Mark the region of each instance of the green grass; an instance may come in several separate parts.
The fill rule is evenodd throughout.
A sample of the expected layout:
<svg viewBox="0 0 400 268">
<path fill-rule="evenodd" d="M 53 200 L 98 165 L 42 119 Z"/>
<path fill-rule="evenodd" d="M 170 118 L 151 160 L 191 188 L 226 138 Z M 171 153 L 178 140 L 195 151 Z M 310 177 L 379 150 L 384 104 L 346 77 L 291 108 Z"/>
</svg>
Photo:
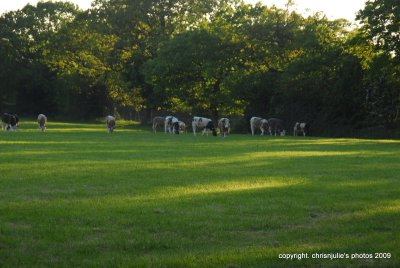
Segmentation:
<svg viewBox="0 0 400 268">
<path fill-rule="evenodd" d="M 40 133 L 34 122 L 23 122 L 18 132 L 0 132 L 0 267 L 7 267 L 97 267 L 283 267 L 300 266 L 383 267 L 400 266 L 400 140 L 372 140 L 289 137 L 265 137 L 245 135 L 230 135 L 227 139 L 201 136 L 153 134 L 127 122 L 120 123 L 114 134 L 107 134 L 103 124 L 49 123 L 46 133 Z M 366 253 L 391 253 L 391 259 L 312 259 L 312 253 Z M 278 257 L 283 253 L 309 253 L 309 259 L 284 260 Z"/>
</svg>

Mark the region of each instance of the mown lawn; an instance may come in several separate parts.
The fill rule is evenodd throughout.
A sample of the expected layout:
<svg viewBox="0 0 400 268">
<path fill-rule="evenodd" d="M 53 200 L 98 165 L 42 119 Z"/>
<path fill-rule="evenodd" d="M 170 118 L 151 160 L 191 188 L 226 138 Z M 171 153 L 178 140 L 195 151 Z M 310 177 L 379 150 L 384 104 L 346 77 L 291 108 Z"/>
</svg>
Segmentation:
<svg viewBox="0 0 400 268">
<path fill-rule="evenodd" d="M 253 137 L 249 135 L 231 135 L 227 139 L 186 135 L 152 134 L 126 122 L 112 134 L 106 133 L 104 124 L 49 123 L 46 133 L 41 133 L 33 122 L 22 122 L 18 132 L 0 132 L 0 267 L 98 267 L 288 267 L 297 266 L 394 267 L 400 264 L 400 141 L 287 137 Z M 349 254 L 349 259 L 312 259 L 314 253 L 338 253 Z M 308 258 L 288 260 L 278 258 L 283 253 L 309 253 Z M 389 253 L 391 258 L 374 258 L 376 253 Z M 373 254 L 357 256 L 364 258 L 351 259 L 351 254 Z"/>
</svg>

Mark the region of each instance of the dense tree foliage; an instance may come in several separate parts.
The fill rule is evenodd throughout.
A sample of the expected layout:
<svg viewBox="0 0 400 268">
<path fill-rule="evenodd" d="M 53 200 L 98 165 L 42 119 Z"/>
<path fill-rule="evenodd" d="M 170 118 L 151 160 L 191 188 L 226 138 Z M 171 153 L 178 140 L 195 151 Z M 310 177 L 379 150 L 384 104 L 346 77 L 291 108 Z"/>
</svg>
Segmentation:
<svg viewBox="0 0 400 268">
<path fill-rule="evenodd" d="M 162 111 L 212 117 L 233 116 L 236 120 L 235 129 L 246 131 L 248 118 L 252 116 L 277 117 L 284 119 L 288 131 L 297 120 L 312 124 L 312 132 L 317 135 L 349 135 L 367 129 L 399 130 L 400 126 L 400 73 L 399 60 L 400 46 L 399 25 L 400 3 L 392 0 L 369 0 L 357 16 L 362 25 L 358 28 L 343 20 L 329 20 L 322 14 L 305 17 L 291 10 L 292 1 L 288 1 L 286 9 L 268 7 L 261 4 L 249 5 L 239 0 L 94 0 L 91 9 L 84 12 L 69 2 L 39 2 L 36 6 L 28 5 L 21 10 L 5 13 L 0 18 L 0 109 L 4 112 L 16 112 L 22 115 L 34 115 L 40 112 L 53 116 L 91 119 L 111 113 L 121 117 L 139 113 L 141 121 L 148 122 L 152 116 Z"/>
</svg>

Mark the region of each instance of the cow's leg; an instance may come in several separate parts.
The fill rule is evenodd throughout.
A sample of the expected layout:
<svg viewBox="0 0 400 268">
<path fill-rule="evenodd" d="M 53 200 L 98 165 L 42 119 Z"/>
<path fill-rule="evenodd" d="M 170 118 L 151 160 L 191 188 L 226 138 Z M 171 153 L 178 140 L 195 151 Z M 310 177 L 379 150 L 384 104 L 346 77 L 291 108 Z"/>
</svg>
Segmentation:
<svg viewBox="0 0 400 268">
<path fill-rule="evenodd" d="M 254 128 L 253 124 L 249 124 L 251 125 L 251 132 L 254 137 Z"/>
<path fill-rule="evenodd" d="M 194 136 L 196 136 L 196 126 L 192 125 L 192 128 Z"/>
</svg>

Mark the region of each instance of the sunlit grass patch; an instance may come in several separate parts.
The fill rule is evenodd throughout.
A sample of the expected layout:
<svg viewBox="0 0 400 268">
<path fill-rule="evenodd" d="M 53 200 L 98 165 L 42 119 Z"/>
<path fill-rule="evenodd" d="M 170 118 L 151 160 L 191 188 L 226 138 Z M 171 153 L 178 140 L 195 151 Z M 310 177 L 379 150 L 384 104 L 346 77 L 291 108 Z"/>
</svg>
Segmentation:
<svg viewBox="0 0 400 268">
<path fill-rule="evenodd" d="M 50 122 L 46 132 L 40 133 L 34 121 L 23 122 L 17 132 L 0 132 L 0 260 L 3 267 L 32 266 L 122 266 L 145 267 L 228 267 L 357 266 L 396 266 L 399 262 L 399 234 L 400 206 L 400 145 L 399 141 L 256 136 L 233 134 L 226 138 L 157 133 L 129 121 L 117 123 L 121 126 L 112 134 L 107 133 L 104 123 L 75 123 Z M 386 260 L 380 259 L 327 260 L 309 259 L 290 261 L 278 258 L 280 253 L 329 253 L 338 251 L 347 253 L 362 252 L 390 252 L 392 257 Z"/>
</svg>

